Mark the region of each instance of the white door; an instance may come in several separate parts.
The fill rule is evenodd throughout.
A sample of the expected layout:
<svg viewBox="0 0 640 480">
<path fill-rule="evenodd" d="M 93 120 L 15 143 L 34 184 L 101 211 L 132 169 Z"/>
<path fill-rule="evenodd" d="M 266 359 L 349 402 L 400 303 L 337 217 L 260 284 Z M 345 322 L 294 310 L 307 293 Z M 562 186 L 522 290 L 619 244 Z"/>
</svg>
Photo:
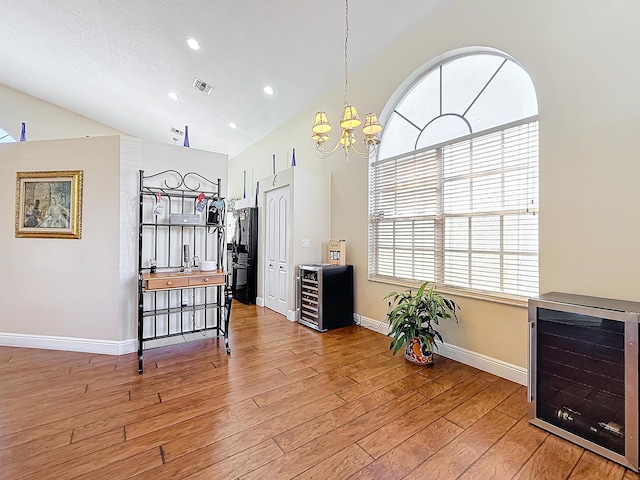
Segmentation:
<svg viewBox="0 0 640 480">
<path fill-rule="evenodd" d="M 288 246 L 288 239 L 287 234 L 288 220 L 289 186 L 267 192 L 266 197 L 266 255 L 265 288 L 265 306 L 283 315 L 287 315 L 288 297 L 288 275 L 289 269 L 287 256 Z"/>
</svg>

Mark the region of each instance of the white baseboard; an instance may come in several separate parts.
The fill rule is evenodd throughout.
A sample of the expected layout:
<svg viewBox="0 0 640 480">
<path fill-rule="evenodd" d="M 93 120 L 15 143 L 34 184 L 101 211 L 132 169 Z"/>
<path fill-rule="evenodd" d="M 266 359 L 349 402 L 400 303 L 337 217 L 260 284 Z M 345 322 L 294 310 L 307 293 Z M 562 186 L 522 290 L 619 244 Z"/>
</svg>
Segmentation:
<svg viewBox="0 0 640 480">
<path fill-rule="evenodd" d="M 32 348 L 69 351 L 100 354 L 115 355 L 120 355 L 137 352 L 137 341 L 134 339 L 122 341 L 116 341 L 67 337 L 50 336 L 10 333 L 4 333 L 0 332 L 0 346 L 6 346 Z"/>
<path fill-rule="evenodd" d="M 298 321 L 297 320 L 297 311 L 293 310 L 287 310 L 285 315 L 288 320 L 294 322 Z M 263 307 L 265 307 L 265 299 L 261 297 L 256 297 L 256 306 Z"/>
<path fill-rule="evenodd" d="M 509 380 L 522 385 L 527 385 L 527 378 L 528 372 L 526 368 L 521 367 L 475 352 L 450 344 L 439 344 L 437 353 L 443 356 L 471 366 Z M 353 318 L 363 326 L 382 334 L 387 335 L 389 331 L 389 325 L 363 316 L 358 315 Z"/>
</svg>

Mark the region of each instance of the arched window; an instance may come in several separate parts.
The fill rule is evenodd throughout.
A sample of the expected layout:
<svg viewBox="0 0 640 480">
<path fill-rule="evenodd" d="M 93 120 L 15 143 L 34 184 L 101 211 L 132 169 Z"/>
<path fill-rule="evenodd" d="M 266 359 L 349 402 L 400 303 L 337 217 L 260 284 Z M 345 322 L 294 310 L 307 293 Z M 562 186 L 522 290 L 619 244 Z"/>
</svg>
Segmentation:
<svg viewBox="0 0 640 480">
<path fill-rule="evenodd" d="M 459 292 L 511 299 L 538 294 L 538 127 L 535 89 L 529 76 L 511 57 L 494 50 L 476 51 L 450 57 L 425 71 L 400 95 L 388 117 L 378 156 L 371 160 L 369 178 L 369 279 L 407 283 L 431 281 L 439 288 L 448 288 Z"/>
<path fill-rule="evenodd" d="M 11 143 L 16 141 L 13 137 L 1 128 L 0 129 L 0 143 Z"/>
</svg>

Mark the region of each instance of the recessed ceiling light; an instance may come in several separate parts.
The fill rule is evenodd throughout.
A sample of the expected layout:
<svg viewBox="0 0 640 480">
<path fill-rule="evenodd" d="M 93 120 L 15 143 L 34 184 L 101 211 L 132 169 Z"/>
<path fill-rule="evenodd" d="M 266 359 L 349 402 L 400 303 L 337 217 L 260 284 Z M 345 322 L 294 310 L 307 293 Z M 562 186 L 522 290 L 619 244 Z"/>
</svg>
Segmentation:
<svg viewBox="0 0 640 480">
<path fill-rule="evenodd" d="M 237 124 L 234 122 L 229 122 L 229 124 L 228 124 L 230 128 L 235 129 L 237 128 Z"/>
<path fill-rule="evenodd" d="M 194 50 L 198 50 L 200 49 L 200 45 L 196 40 L 192 38 L 188 38 L 187 41 L 188 46 L 192 49 Z"/>
<path fill-rule="evenodd" d="M 168 95 L 171 99 L 176 100 L 180 99 L 179 98 L 178 95 L 174 92 L 170 92 Z"/>
<path fill-rule="evenodd" d="M 263 90 L 268 95 L 272 95 L 274 94 L 274 90 L 273 88 L 269 86 L 265 86 Z"/>
</svg>

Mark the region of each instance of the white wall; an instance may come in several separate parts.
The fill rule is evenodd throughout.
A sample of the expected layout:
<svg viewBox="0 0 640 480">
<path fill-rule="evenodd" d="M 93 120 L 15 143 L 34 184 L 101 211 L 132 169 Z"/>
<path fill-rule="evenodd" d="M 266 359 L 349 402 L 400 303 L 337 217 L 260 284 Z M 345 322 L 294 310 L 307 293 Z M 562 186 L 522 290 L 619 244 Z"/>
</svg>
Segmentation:
<svg viewBox="0 0 640 480">
<path fill-rule="evenodd" d="M 141 168 L 148 174 L 171 168 L 181 172 L 196 171 L 209 178 L 222 178 L 223 191 L 226 190 L 227 156 L 188 148 L 159 144 L 129 137 L 106 136 L 102 137 L 24 142 L 0 145 L 0 211 L 0 260 L 10 274 L 5 276 L 0 291 L 3 313 L 0 317 L 0 345 L 18 345 L 111 353 L 130 351 L 135 347 L 137 302 L 138 173 Z M 83 170 L 83 193 L 82 238 L 77 240 L 34 238 L 15 238 L 14 215 L 16 171 Z"/>
<path fill-rule="evenodd" d="M 383 110 L 400 85 L 422 65 L 450 50 L 477 45 L 493 47 L 512 55 L 531 74 L 539 100 L 540 140 L 540 291 L 552 290 L 640 301 L 636 278 L 640 265 L 640 216 L 636 211 L 636 184 L 640 174 L 640 90 L 636 85 L 640 67 L 636 61 L 640 32 L 636 25 L 640 12 L 640 2 L 628 0 L 601 1 L 557 0 L 461 0 L 448 3 L 431 19 L 380 53 L 375 62 L 349 76 L 349 98 L 362 112 Z M 337 86 L 331 93 L 317 100 L 298 116 L 229 162 L 230 193 L 242 192 L 242 169 L 253 172 L 257 178 L 270 174 L 272 152 L 283 158 L 295 146 L 298 165 L 320 167 L 332 172 L 332 237 L 347 239 L 347 260 L 356 267 L 356 310 L 366 317 L 380 321 L 385 314 L 384 294 L 400 287 L 367 281 L 367 162 L 354 156 L 347 164 L 339 154 L 323 162 L 314 157 L 310 131 L 315 110 L 326 110 L 335 125 L 339 116 L 342 86 Z M 523 368 L 527 362 L 527 317 L 525 308 L 459 297 L 463 309 L 461 324 L 443 326 L 444 339 L 462 350 L 484 355 Z"/>
<path fill-rule="evenodd" d="M 31 141 L 11 144 L 0 144 L 0 206 L 0 261 L 6 272 L 0 292 L 0 302 L 3 306 L 3 313 L 0 317 L 0 333 L 74 337 L 91 339 L 120 340 L 118 300 L 119 238 L 120 227 L 119 206 L 119 186 L 120 182 L 119 159 L 120 140 L 118 135 L 70 140 Z M 16 171 L 83 170 L 82 239 L 16 238 L 14 226 Z"/>
<path fill-rule="evenodd" d="M 77 138 L 87 136 L 99 136 L 119 134 L 124 133 L 115 129 L 55 105 L 36 98 L 0 84 L 0 127 L 17 140 L 20 136 L 22 122 L 26 123 L 27 140 L 37 140 L 71 138 Z"/>
</svg>

